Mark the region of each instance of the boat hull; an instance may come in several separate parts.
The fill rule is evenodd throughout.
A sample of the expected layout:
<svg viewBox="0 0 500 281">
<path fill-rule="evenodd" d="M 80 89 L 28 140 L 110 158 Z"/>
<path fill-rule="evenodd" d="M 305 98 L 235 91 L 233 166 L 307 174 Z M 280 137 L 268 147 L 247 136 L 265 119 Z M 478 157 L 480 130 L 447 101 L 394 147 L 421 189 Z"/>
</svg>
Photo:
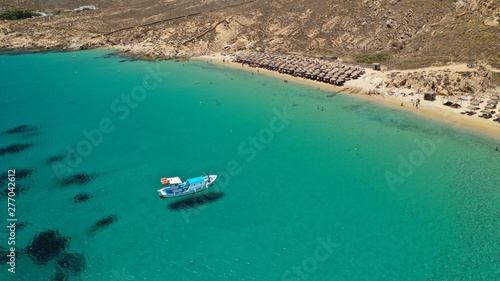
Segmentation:
<svg viewBox="0 0 500 281">
<path fill-rule="evenodd" d="M 210 175 L 208 176 L 203 176 L 195 178 L 189 179 L 183 183 L 170 185 L 157 190 L 159 197 L 163 199 L 184 196 L 193 194 L 201 192 L 205 190 L 214 185 L 215 180 L 217 179 L 217 175 Z"/>
</svg>

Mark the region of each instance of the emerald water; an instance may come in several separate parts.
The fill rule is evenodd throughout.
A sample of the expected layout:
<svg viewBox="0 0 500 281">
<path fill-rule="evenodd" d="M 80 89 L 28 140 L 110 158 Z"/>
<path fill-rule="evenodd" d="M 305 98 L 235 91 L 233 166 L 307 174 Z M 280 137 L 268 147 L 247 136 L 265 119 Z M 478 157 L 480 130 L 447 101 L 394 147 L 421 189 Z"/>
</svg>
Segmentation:
<svg viewBox="0 0 500 281">
<path fill-rule="evenodd" d="M 133 61 L 100 50 L 65 53 L 0 54 L 1 99 L 0 150 L 2 221 L 7 227 L 7 169 L 16 169 L 15 212 L 15 273 L 9 272 L 9 231 L 2 226 L 0 280 L 416 280 L 500 280 L 500 154 L 495 151 L 496 141 L 465 133 L 455 126 L 437 124 L 413 115 L 380 106 L 345 95 L 322 92 L 313 88 L 201 61 L 161 62 Z M 162 200 L 157 195 L 161 177 L 178 176 L 185 179 L 204 174 L 217 174 L 219 178 L 214 186 L 202 193 L 186 197 Z M 37 234 L 55 231 L 60 243 L 34 239 Z"/>
</svg>

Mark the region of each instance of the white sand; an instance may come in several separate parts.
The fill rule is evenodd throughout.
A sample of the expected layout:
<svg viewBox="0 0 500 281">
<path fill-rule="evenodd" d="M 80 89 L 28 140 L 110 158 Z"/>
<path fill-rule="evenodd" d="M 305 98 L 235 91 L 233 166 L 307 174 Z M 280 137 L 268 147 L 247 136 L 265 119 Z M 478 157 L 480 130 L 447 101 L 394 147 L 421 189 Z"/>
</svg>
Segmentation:
<svg viewBox="0 0 500 281">
<path fill-rule="evenodd" d="M 383 83 L 387 72 L 376 71 L 369 69 L 365 69 L 366 73 L 362 77 L 348 81 L 341 87 L 336 86 L 317 81 L 301 78 L 263 69 L 259 69 L 258 74 L 271 76 L 283 80 L 305 84 L 324 90 L 346 94 L 351 94 L 363 100 L 370 101 L 374 101 L 382 105 L 404 111 L 408 111 L 419 115 L 428 118 L 449 124 L 453 129 L 469 131 L 500 140 L 500 123 L 491 121 L 497 117 L 486 119 L 478 117 L 486 104 L 486 99 L 481 99 L 480 108 L 476 115 L 470 116 L 460 114 L 460 112 L 467 111 L 470 104 L 470 100 L 461 100 L 457 102 L 463 106 L 459 109 L 456 109 L 442 105 L 447 100 L 442 97 L 438 96 L 436 101 L 427 101 L 423 99 L 423 95 L 418 94 L 410 95 L 409 94 L 416 91 L 411 89 L 389 88 L 385 88 Z M 194 58 L 199 60 L 210 61 L 230 67 L 251 71 L 257 74 L 257 68 L 253 68 L 232 62 L 232 57 L 219 54 L 213 54 L 213 55 Z M 455 65 L 451 66 L 435 67 L 422 69 L 404 70 L 414 72 L 444 69 L 450 69 L 462 71 L 467 69 L 466 65 Z M 420 105 L 418 109 L 412 105 L 412 100 L 420 99 Z M 381 95 L 366 95 L 367 92 L 377 90 Z M 494 109 L 495 114 L 499 113 L 499 109 Z"/>
</svg>

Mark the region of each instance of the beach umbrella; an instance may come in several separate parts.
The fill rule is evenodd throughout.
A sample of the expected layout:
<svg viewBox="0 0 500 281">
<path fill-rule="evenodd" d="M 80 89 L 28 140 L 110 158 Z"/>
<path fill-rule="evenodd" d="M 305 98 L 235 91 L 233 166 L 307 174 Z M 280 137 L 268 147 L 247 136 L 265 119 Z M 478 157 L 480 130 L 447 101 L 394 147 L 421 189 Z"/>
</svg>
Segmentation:
<svg viewBox="0 0 500 281">
<path fill-rule="evenodd" d="M 489 110 L 482 110 L 481 112 L 486 114 L 490 114 L 491 116 L 491 111 Z"/>
<path fill-rule="evenodd" d="M 498 101 L 494 100 L 488 100 L 487 103 L 490 104 L 498 104 Z"/>
<path fill-rule="evenodd" d="M 497 113 L 495 116 L 500 118 L 500 113 Z"/>
<path fill-rule="evenodd" d="M 470 104 L 473 105 L 478 106 L 480 103 L 477 101 L 471 101 Z"/>
<path fill-rule="evenodd" d="M 476 110 L 477 108 L 477 107 L 473 105 L 469 105 L 467 108 L 472 110 Z"/>
<path fill-rule="evenodd" d="M 494 100 L 499 100 L 500 98 L 499 96 L 491 96 L 491 98 L 489 99 Z"/>
</svg>

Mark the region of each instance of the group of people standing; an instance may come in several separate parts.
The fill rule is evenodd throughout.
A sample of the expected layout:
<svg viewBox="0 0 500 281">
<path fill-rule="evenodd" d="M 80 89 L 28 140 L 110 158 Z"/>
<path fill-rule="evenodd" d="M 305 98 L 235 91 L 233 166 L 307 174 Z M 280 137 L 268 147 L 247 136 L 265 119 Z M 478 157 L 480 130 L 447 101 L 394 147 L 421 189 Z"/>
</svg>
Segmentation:
<svg viewBox="0 0 500 281">
<path fill-rule="evenodd" d="M 420 104 L 420 98 L 417 98 L 415 101 L 412 99 L 411 98 L 412 106 L 416 106 L 417 110 L 418 108 L 418 107 Z"/>
</svg>

